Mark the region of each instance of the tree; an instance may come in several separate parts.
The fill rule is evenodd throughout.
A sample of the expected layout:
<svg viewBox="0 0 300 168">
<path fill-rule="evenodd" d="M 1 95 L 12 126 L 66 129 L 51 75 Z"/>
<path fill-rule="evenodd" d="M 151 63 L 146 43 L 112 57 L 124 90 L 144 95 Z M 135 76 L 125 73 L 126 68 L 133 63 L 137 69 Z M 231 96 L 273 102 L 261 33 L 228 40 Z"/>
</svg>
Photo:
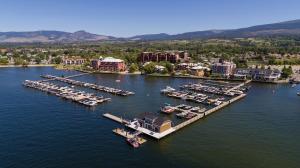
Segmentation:
<svg viewBox="0 0 300 168">
<path fill-rule="evenodd" d="M 169 73 L 172 73 L 174 70 L 174 66 L 169 62 L 168 61 L 165 65 L 166 69 Z"/>
<path fill-rule="evenodd" d="M 60 64 L 62 62 L 62 58 L 60 57 L 54 57 L 56 58 L 52 59 L 52 63 L 56 64 Z"/>
<path fill-rule="evenodd" d="M 40 57 L 36 57 L 38 58 L 35 58 L 36 63 L 39 64 L 41 63 L 42 59 Z"/>
<path fill-rule="evenodd" d="M 22 65 L 24 61 L 23 59 L 19 58 L 15 58 L 14 61 L 15 61 L 15 65 Z"/>
<path fill-rule="evenodd" d="M 7 59 L 3 58 L 0 59 L 0 64 L 5 65 L 9 63 L 9 61 Z"/>
<path fill-rule="evenodd" d="M 155 72 L 155 63 L 152 62 L 148 63 L 148 64 L 144 66 L 144 70 L 146 74 L 151 74 Z"/>
<path fill-rule="evenodd" d="M 132 63 L 129 68 L 129 72 L 131 73 L 135 72 L 139 70 L 139 68 L 136 64 Z"/>
<path fill-rule="evenodd" d="M 287 69 L 286 66 L 284 66 L 282 70 L 282 76 L 283 78 L 287 78 L 293 74 L 293 71 L 291 66 L 290 65 Z"/>
</svg>

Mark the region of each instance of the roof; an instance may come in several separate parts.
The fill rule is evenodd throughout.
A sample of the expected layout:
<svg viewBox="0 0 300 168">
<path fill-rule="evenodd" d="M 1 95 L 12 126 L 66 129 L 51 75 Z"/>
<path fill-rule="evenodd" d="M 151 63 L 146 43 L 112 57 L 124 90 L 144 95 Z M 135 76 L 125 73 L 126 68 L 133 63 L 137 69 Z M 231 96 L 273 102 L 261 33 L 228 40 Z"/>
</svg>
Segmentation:
<svg viewBox="0 0 300 168">
<path fill-rule="evenodd" d="M 157 118 L 154 122 L 154 124 L 160 126 L 164 124 L 166 122 L 170 122 L 170 120 L 162 118 Z"/>
<path fill-rule="evenodd" d="M 123 60 L 114 58 L 112 57 L 108 57 L 104 58 L 101 62 L 125 62 Z"/>
<path fill-rule="evenodd" d="M 207 69 L 205 67 L 201 66 L 196 66 L 191 68 L 192 70 L 196 70 Z"/>
<path fill-rule="evenodd" d="M 143 120 L 143 119 L 147 118 L 148 119 L 153 120 L 153 122 L 154 124 L 159 126 L 166 122 L 171 122 L 170 120 L 160 117 L 154 114 L 149 112 L 147 112 L 140 114 L 138 117 L 138 118 Z"/>
</svg>

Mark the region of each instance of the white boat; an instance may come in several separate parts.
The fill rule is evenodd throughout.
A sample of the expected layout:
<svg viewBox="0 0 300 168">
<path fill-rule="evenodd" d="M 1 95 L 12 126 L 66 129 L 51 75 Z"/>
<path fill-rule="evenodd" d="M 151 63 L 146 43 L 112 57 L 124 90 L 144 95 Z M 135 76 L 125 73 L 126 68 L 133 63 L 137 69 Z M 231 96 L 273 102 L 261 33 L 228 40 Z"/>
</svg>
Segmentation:
<svg viewBox="0 0 300 168">
<path fill-rule="evenodd" d="M 161 90 L 161 93 L 168 93 L 174 91 L 175 91 L 177 90 L 169 86 L 165 87 L 167 88 Z"/>
<path fill-rule="evenodd" d="M 219 101 L 219 100 L 215 102 L 214 105 L 218 106 L 223 103 L 221 102 L 223 101 Z"/>
</svg>

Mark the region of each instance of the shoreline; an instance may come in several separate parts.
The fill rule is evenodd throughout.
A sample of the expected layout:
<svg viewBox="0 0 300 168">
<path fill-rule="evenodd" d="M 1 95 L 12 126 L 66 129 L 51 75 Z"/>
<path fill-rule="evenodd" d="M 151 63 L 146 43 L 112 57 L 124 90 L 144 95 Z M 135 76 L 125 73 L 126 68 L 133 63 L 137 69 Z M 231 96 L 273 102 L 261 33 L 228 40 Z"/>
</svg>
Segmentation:
<svg viewBox="0 0 300 168">
<path fill-rule="evenodd" d="M 72 70 L 85 73 L 102 74 L 109 74 L 128 75 L 143 75 L 143 73 L 138 71 L 138 72 L 131 73 L 125 72 L 115 72 L 99 71 L 95 71 L 83 70 L 71 68 L 60 68 L 55 64 L 37 64 L 33 65 L 25 65 L 27 66 L 19 65 L 0 65 L 0 68 L 21 68 L 40 67 L 52 67 L 58 70 Z M 236 79 L 220 78 L 203 77 L 193 76 L 175 75 L 173 76 L 169 74 L 160 74 L 154 73 L 156 74 L 145 74 L 146 76 L 153 77 L 160 77 L 167 78 L 165 77 L 178 78 L 197 79 L 209 80 L 226 81 L 230 81 L 245 82 L 249 80 L 240 79 Z M 281 84 L 285 84 L 289 83 L 289 80 L 287 78 L 286 80 L 272 81 L 262 81 L 252 80 L 252 82 L 259 83 Z"/>
<path fill-rule="evenodd" d="M 37 64 L 35 65 L 24 65 L 26 66 L 22 65 L 0 65 L 0 68 L 17 68 L 24 67 L 22 68 L 33 67 L 53 67 L 56 65 L 54 64 Z"/>
</svg>

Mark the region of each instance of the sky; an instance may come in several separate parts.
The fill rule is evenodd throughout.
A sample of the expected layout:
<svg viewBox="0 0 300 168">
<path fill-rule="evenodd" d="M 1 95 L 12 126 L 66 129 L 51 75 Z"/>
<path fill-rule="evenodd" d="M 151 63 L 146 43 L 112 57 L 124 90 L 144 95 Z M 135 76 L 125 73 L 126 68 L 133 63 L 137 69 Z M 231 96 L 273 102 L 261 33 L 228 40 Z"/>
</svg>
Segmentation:
<svg viewBox="0 0 300 168">
<path fill-rule="evenodd" d="M 165 33 L 174 34 L 186 32 L 216 29 L 230 29 L 246 27 L 262 24 L 272 23 L 291 20 L 300 19 L 300 0 L 201 0 L 0 0 L 0 32 L 15 31 L 57 30 L 61 31 L 74 32 L 80 30 L 84 30 L 93 33 L 104 35 L 109 35 L 119 37 L 127 37 L 137 35 L 146 34 Z"/>
</svg>

